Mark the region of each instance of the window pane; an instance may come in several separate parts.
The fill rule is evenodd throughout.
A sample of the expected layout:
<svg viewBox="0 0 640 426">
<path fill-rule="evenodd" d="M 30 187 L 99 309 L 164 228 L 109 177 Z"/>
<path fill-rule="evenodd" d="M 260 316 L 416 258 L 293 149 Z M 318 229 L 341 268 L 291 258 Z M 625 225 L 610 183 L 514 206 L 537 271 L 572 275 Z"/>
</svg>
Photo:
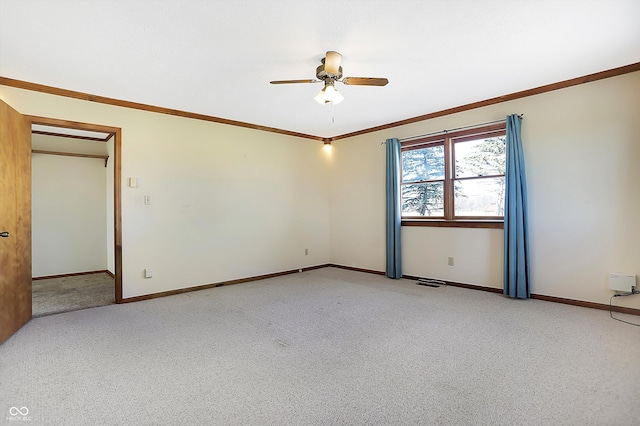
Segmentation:
<svg viewBox="0 0 640 426">
<path fill-rule="evenodd" d="M 456 216 L 504 216 L 504 210 L 505 177 L 498 178 L 484 178 L 455 181 L 454 192 L 454 208 Z"/>
<path fill-rule="evenodd" d="M 444 187 L 443 182 L 431 182 L 427 183 L 411 184 L 402 185 L 402 215 L 415 216 L 429 216 L 440 217 L 444 216 Z"/>
<path fill-rule="evenodd" d="M 472 177 L 477 176 L 500 175 L 505 173 L 506 157 L 506 136 L 497 137 L 454 143 L 455 155 L 455 177 Z"/>
<path fill-rule="evenodd" d="M 437 145 L 419 149 L 404 151 L 402 153 L 402 181 L 436 180 L 440 179 L 444 179 L 444 145 Z"/>
</svg>

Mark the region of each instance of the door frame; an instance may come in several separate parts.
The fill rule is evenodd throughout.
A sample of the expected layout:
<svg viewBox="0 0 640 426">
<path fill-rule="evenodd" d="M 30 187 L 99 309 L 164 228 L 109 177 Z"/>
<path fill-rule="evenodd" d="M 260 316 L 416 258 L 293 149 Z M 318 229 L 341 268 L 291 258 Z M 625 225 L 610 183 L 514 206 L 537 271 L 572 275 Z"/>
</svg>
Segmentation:
<svg viewBox="0 0 640 426">
<path fill-rule="evenodd" d="M 114 138 L 114 151 L 113 155 L 114 175 L 114 236 L 115 296 L 115 300 L 117 304 L 123 303 L 122 286 L 122 224 L 121 193 L 122 189 L 121 168 L 121 128 L 109 126 L 65 120 L 29 115 L 23 115 L 32 125 L 36 124 L 57 127 L 100 132 L 112 134 Z"/>
</svg>

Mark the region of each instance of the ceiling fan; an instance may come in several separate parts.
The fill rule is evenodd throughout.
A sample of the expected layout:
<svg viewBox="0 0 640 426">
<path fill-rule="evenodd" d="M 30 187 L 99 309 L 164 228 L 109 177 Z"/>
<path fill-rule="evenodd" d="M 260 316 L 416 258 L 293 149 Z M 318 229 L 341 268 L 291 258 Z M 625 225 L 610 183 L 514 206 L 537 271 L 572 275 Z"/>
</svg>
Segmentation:
<svg viewBox="0 0 640 426">
<path fill-rule="evenodd" d="M 384 86 L 388 84 L 388 78 L 350 77 L 343 77 L 343 71 L 340 65 L 342 56 L 340 53 L 333 51 L 327 51 L 325 58 L 321 59 L 322 64 L 316 68 L 316 79 L 286 80 L 278 80 L 269 82 L 272 84 L 313 83 L 324 82 L 324 87 L 314 98 L 319 104 L 326 104 L 331 102 L 337 104 L 345 98 L 339 93 L 335 87 L 335 83 L 338 82 L 348 85 L 375 86 Z"/>
</svg>

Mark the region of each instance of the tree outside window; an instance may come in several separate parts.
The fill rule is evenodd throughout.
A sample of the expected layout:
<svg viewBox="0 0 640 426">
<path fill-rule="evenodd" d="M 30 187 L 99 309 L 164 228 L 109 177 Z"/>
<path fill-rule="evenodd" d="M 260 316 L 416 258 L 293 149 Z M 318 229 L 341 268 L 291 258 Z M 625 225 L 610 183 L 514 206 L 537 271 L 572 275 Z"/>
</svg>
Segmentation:
<svg viewBox="0 0 640 426">
<path fill-rule="evenodd" d="M 403 218 L 445 221 L 466 220 L 502 220 L 504 216 L 506 149 L 504 124 L 433 136 L 422 140 L 415 140 L 403 143 L 402 160 L 401 201 Z"/>
</svg>

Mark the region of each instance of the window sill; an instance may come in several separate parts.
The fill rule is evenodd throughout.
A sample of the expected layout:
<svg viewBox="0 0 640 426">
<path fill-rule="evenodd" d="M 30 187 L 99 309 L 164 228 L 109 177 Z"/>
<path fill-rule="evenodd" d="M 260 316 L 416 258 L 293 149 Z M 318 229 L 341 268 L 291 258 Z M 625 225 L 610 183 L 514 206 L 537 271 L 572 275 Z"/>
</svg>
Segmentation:
<svg viewBox="0 0 640 426">
<path fill-rule="evenodd" d="M 451 221 L 453 220 L 423 219 L 401 219 L 401 226 L 413 226 L 436 227 L 450 227 L 475 228 L 504 229 L 504 221 L 500 220 L 459 220 Z"/>
</svg>

